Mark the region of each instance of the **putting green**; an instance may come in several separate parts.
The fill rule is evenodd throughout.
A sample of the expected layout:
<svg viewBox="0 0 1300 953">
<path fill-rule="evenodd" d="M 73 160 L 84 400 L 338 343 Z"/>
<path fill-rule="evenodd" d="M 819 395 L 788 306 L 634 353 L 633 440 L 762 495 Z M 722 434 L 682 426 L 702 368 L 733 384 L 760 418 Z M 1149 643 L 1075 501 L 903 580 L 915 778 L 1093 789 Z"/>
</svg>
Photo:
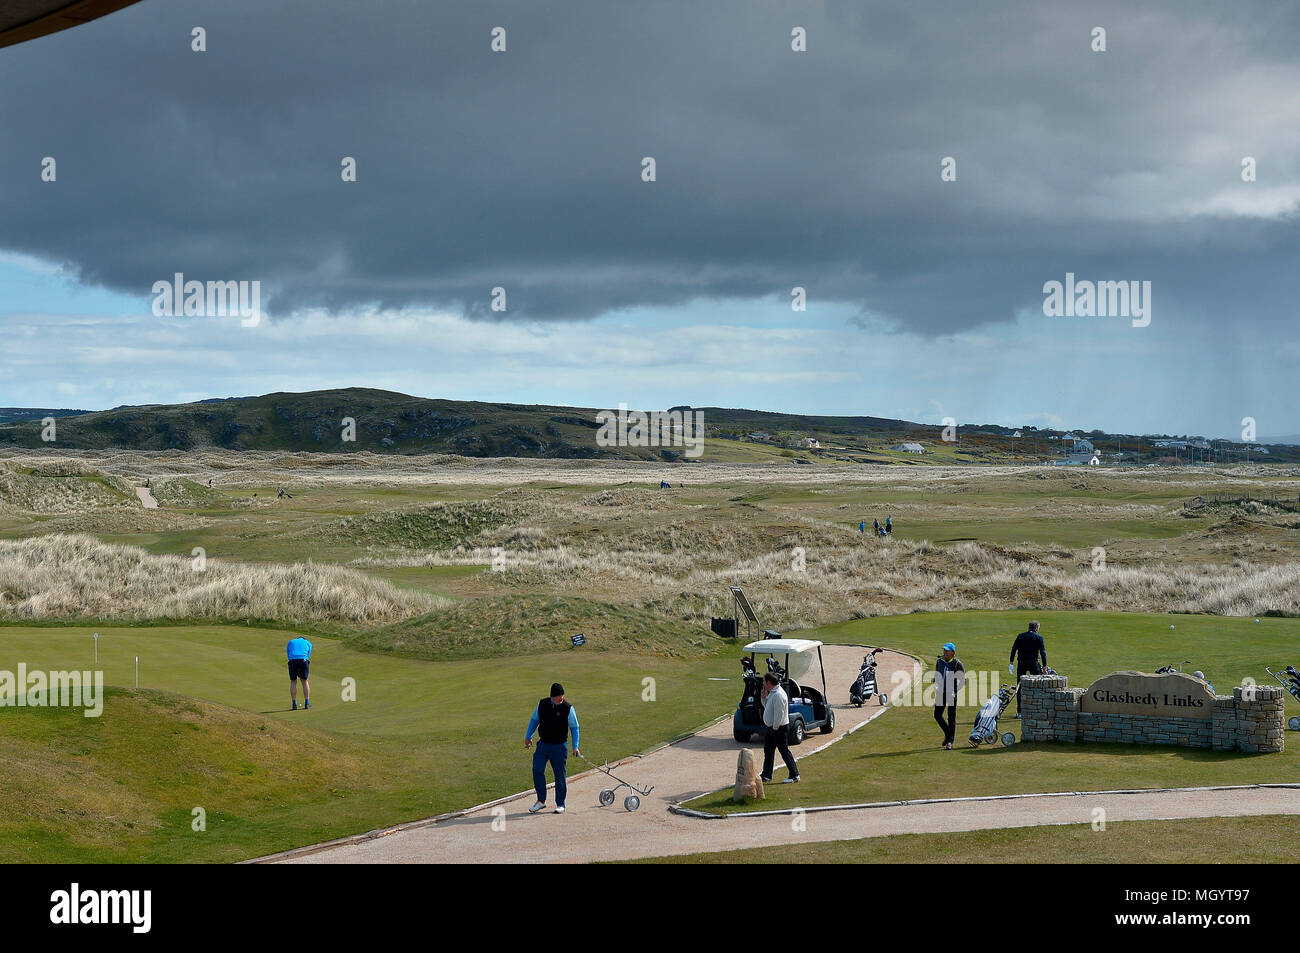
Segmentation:
<svg viewBox="0 0 1300 953">
<path fill-rule="evenodd" d="M 240 626 L 99 627 L 99 665 L 109 685 L 133 686 L 135 656 L 140 656 L 141 687 L 176 694 L 110 693 L 99 719 L 64 709 L 0 709 L 0 835 L 0 860 L 225 860 L 242 858 L 457 809 L 528 788 L 531 762 L 521 743 L 530 710 L 555 679 L 564 683 L 582 719 L 584 753 L 611 759 L 651 747 L 711 720 L 734 702 L 735 682 L 708 680 L 730 674 L 734 659 L 720 654 L 686 661 L 577 650 L 486 661 L 435 662 L 356 652 L 332 639 L 313 636 L 312 710 L 289 712 L 284 644 L 293 632 Z M 0 669 L 57 670 L 94 668 L 91 628 L 0 627 Z M 188 738 L 195 718 L 218 723 L 203 728 L 206 744 L 176 750 L 176 737 Z M 189 812 L 195 805 L 209 808 L 207 837 L 190 837 Z M 90 818 L 128 816 L 131 827 L 98 836 Z M 31 805 L 44 800 L 66 805 L 66 812 L 32 819 Z M 254 755 L 270 730 L 284 744 L 262 757 Z M 38 834 L 46 852 L 32 857 L 22 839 Z M 355 678 L 356 701 L 343 701 L 342 679 Z"/>
</svg>

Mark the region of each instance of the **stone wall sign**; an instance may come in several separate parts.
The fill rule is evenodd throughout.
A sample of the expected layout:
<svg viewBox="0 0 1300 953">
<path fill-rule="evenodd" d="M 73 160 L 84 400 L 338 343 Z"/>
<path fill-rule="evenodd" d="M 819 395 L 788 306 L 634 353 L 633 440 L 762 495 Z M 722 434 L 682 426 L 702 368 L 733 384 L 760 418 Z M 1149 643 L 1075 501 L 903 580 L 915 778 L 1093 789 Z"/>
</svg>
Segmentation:
<svg viewBox="0 0 1300 953">
<path fill-rule="evenodd" d="M 1113 673 L 1097 680 L 1084 692 L 1080 700 L 1080 711 L 1085 712 L 1140 715 L 1167 718 L 1212 718 L 1215 697 L 1206 683 L 1187 673 L 1152 674 L 1130 671 Z"/>
</svg>

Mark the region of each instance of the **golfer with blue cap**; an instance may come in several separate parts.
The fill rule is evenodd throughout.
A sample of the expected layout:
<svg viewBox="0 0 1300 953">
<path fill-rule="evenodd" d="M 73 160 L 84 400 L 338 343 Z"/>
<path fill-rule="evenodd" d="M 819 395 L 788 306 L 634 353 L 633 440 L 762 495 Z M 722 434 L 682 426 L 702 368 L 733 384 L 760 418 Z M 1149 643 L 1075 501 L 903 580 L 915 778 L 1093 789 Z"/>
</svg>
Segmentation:
<svg viewBox="0 0 1300 953">
<path fill-rule="evenodd" d="M 936 661 L 935 672 L 935 699 L 934 718 L 944 732 L 944 749 L 952 751 L 956 724 L 956 710 L 958 695 L 964 683 L 964 668 L 961 662 L 956 656 L 954 643 L 948 641 Z M 947 707 L 947 719 L 943 718 Z"/>
</svg>

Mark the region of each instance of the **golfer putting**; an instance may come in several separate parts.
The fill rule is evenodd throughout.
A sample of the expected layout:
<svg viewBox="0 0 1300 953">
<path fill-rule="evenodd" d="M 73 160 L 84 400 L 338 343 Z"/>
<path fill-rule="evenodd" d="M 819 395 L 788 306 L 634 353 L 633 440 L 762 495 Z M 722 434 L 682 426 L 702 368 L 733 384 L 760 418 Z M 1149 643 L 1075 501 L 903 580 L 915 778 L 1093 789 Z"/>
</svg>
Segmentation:
<svg viewBox="0 0 1300 953">
<path fill-rule="evenodd" d="M 566 770 L 568 751 L 566 739 L 571 732 L 575 757 L 582 757 L 579 745 L 579 724 L 574 707 L 565 700 L 563 685 L 554 682 L 549 696 L 540 700 L 529 721 L 525 737 L 525 749 L 532 746 L 534 732 L 539 736 L 533 759 L 533 780 L 537 800 L 528 813 L 537 813 L 545 809 L 547 787 L 545 773 L 547 762 L 551 765 L 555 781 L 556 813 L 564 813 L 567 791 Z"/>
<path fill-rule="evenodd" d="M 289 641 L 286 647 L 289 673 L 292 710 L 297 710 L 297 681 L 301 680 L 303 689 L 304 709 L 310 709 L 309 686 L 309 662 L 312 650 L 312 642 L 300 636 Z"/>
</svg>

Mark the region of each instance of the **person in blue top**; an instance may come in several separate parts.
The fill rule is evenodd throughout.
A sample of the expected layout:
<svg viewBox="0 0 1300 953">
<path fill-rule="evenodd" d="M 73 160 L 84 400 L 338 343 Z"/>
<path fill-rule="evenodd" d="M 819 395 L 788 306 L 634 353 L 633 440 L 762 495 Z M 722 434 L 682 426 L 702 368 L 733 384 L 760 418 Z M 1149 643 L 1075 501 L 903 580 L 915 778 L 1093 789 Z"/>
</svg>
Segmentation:
<svg viewBox="0 0 1300 953">
<path fill-rule="evenodd" d="M 538 734 L 538 743 L 533 758 L 533 778 L 537 801 L 528 811 L 534 814 L 544 809 L 546 802 L 546 786 L 545 771 L 548 761 L 552 767 L 555 779 L 556 813 L 564 813 L 567 790 L 566 778 L 567 748 L 565 736 L 572 735 L 574 755 L 582 758 L 579 746 L 579 723 L 573 706 L 565 700 L 563 686 L 555 682 L 551 687 L 550 696 L 540 700 L 530 719 L 525 737 L 525 748 L 532 747 L 534 732 Z"/>
<path fill-rule="evenodd" d="M 310 708 L 308 673 L 309 669 L 309 662 L 312 650 L 312 642 L 300 636 L 292 639 L 287 643 L 287 651 L 292 710 L 297 710 L 297 680 L 301 680 L 303 688 L 304 700 L 304 709 Z"/>
</svg>

